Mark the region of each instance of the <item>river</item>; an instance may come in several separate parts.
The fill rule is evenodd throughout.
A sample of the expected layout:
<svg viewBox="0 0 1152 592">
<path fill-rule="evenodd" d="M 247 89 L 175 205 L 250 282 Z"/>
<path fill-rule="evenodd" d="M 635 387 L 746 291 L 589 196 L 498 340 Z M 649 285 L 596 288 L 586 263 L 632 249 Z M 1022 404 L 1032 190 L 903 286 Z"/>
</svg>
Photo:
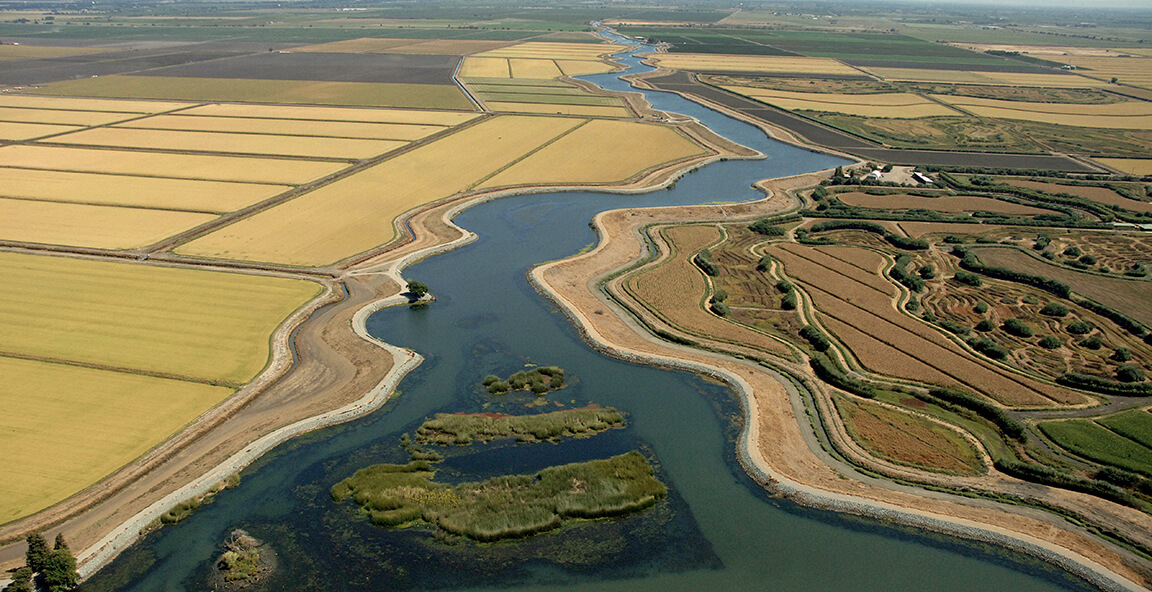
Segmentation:
<svg viewBox="0 0 1152 592">
<path fill-rule="evenodd" d="M 602 356 L 585 344 L 567 319 L 528 285 L 524 273 L 536 264 L 574 254 L 596 241 L 587 221 L 604 209 L 756 199 L 752 181 L 833 167 L 845 161 L 769 140 L 760 130 L 670 94 L 648 92 L 655 107 L 698 118 L 720 134 L 770 155 L 768 160 L 719 162 L 684 176 L 672 189 L 636 196 L 570 192 L 509 197 L 482 204 L 460 213 L 455 222 L 479 234 L 477 242 L 410 267 L 404 277 L 429 284 L 438 301 L 425 307 L 384 309 L 368 319 L 369 332 L 385 341 L 418 351 L 427 361 L 401 383 L 399 393 L 379 412 L 351 423 L 313 433 L 278 448 L 243 472 L 242 482 L 180 524 L 151 533 L 85 584 L 84 589 L 144 592 L 201 590 L 226 532 L 239 526 L 271 544 L 280 556 L 280 570 L 257 589 L 296 591 L 411 590 L 654 590 L 933 591 L 1012 590 L 1020 592 L 1093 589 L 1054 567 L 1010 551 L 799 506 L 770 496 L 747 477 L 733 455 L 741 419 L 733 391 L 687 373 L 635 365 Z M 532 363 L 564 367 L 571 385 L 544 398 L 549 410 L 596 403 L 625 411 L 629 427 L 559 444 L 496 444 L 449 448 L 436 479 L 460 483 L 639 449 L 653 461 L 670 494 L 653 509 L 621 519 L 587 523 L 520 541 L 483 545 L 441 538 L 426 529 L 385 530 L 368 524 L 350 503 L 335 505 L 327 492 L 332 485 L 371 463 L 406 461 L 397 440 L 436 412 L 533 412 L 537 398 L 524 394 L 489 396 L 479 383 L 488 374 L 505 376 Z M 630 87 L 614 74 L 584 77 L 607 88 L 625 90 Z M 623 58 L 635 70 L 643 69 L 634 57 Z"/>
</svg>

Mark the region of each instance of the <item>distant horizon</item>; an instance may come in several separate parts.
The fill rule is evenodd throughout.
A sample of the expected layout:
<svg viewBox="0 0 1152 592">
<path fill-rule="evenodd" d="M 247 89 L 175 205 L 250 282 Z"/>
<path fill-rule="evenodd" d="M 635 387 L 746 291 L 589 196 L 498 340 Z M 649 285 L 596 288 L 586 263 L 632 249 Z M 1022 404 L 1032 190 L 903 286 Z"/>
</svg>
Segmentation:
<svg viewBox="0 0 1152 592">
<path fill-rule="evenodd" d="M 1093 1 L 1087 6 L 1083 0 L 825 0 L 833 3 L 844 4 L 882 3 L 886 2 L 904 4 L 947 5 L 981 5 L 996 6 L 1008 8 L 1036 8 L 1079 9 L 1084 11 L 1122 9 L 1138 9 L 1152 12 L 1152 1 L 1146 0 L 1113 0 Z"/>
</svg>

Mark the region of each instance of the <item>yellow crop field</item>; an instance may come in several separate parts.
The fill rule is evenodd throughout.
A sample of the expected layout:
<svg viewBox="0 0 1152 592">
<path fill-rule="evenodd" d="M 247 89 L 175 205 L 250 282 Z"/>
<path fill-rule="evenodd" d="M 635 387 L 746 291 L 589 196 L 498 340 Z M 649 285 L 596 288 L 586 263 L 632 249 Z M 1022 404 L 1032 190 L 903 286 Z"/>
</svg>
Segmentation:
<svg viewBox="0 0 1152 592">
<path fill-rule="evenodd" d="M 230 212 L 277 195 L 287 190 L 290 186 L 116 175 L 21 169 L 4 169 L 2 173 L 4 181 L 0 189 L 0 196 L 51 201 L 172 209 L 214 213 Z"/>
<path fill-rule="evenodd" d="M 513 78 L 522 79 L 553 79 L 563 75 L 560 70 L 552 60 L 546 59 L 513 58 L 508 60 L 511 70 Z"/>
<path fill-rule="evenodd" d="M 294 156 L 306 156 L 362 159 L 384 153 L 404 145 L 399 141 L 334 138 L 322 138 L 257 134 L 240 134 L 205 132 L 136 129 L 112 127 L 105 127 L 87 130 L 56 139 L 56 142 L 75 145 L 123 147 L 138 148 Z"/>
<path fill-rule="evenodd" d="M 1082 69 L 1081 74 L 1103 78 L 1109 80 L 1113 77 L 1117 78 L 1119 83 L 1152 88 L 1152 58 L 1142 57 L 1065 56 L 1065 61 Z"/>
<path fill-rule="evenodd" d="M 11 60 L 36 59 L 46 59 L 98 53 L 109 51 L 107 48 L 77 47 L 45 46 L 14 45 L 6 44 L 0 46 L 0 61 Z"/>
<path fill-rule="evenodd" d="M 275 262 L 306 266 L 322 265 L 343 259 L 391 241 L 397 234 L 392 224 L 396 217 L 411 209 L 461 192 L 584 121 L 580 119 L 521 116 L 497 116 L 395 157 L 362 172 L 225 227 L 177 248 L 178 253 L 197 256 Z"/>
<path fill-rule="evenodd" d="M 158 115 L 131 122 L 119 127 L 195 131 L 248 133 L 367 139 L 384 139 L 402 141 L 416 140 L 444 130 L 444 126 L 304 120 L 293 120 L 254 118 L 229 118 L 187 115 Z"/>
<path fill-rule="evenodd" d="M 209 78 L 112 75 L 56 82 L 28 91 L 29 94 L 199 101 L 212 102 L 223 101 L 314 104 L 470 110 L 473 106 L 457 87 L 450 85 L 249 79 L 245 80 Z"/>
<path fill-rule="evenodd" d="M 507 41 L 458 39 L 436 39 L 432 40 L 410 40 L 409 43 L 368 53 L 404 54 L 415 55 L 464 55 L 491 50 L 509 45 L 513 42 Z"/>
<path fill-rule="evenodd" d="M 76 111 L 41 109 L 6 107 L 0 106 L 0 121 L 9 122 L 49 124 L 86 126 L 107 124 L 139 116 L 135 114 L 85 111 Z"/>
<path fill-rule="evenodd" d="M 981 116 L 1031 121 L 1071 126 L 1113 129 L 1152 129 L 1152 109 L 1145 107 L 1149 103 L 1127 102 L 1100 105 L 1056 104 L 1010 101 L 941 95 L 933 95 L 937 98 L 962 107 L 966 110 Z M 1127 111 L 1143 111 L 1143 114 L 1133 115 L 1116 114 Z"/>
<path fill-rule="evenodd" d="M 166 102 L 138 100 L 116 100 L 38 96 L 3 94 L 0 98 L 0 106 L 9 107 L 20 107 L 42 109 L 53 109 L 87 111 L 102 111 L 118 113 L 159 113 L 189 106 L 189 103 Z"/>
<path fill-rule="evenodd" d="M 486 57 L 561 59 L 584 60 L 596 60 L 601 56 L 622 51 L 628 46 L 617 44 L 600 44 L 553 42 L 526 42 L 476 54 L 477 56 Z"/>
<path fill-rule="evenodd" d="M 360 38 L 293 48 L 293 52 L 343 53 L 375 53 L 390 48 L 414 43 L 412 39 L 381 38 Z"/>
<path fill-rule="evenodd" d="M 0 478 L 5 483 L 0 501 L 0 524 L 40 511 L 86 488 L 136 458 L 230 395 L 230 388 L 59 364 L 0 357 L 0 406 L 6 411 L 0 415 Z M 52 463 L 27 462 L 50 454 Z"/>
<path fill-rule="evenodd" d="M 605 120 L 592 120 L 482 183 L 479 188 L 490 188 L 531 184 L 610 183 L 626 180 L 654 167 L 675 161 L 706 154 L 706 150 L 674 129 L 663 126 L 643 123 Z"/>
<path fill-rule="evenodd" d="M 627 108 L 610 106 L 578 105 L 571 105 L 540 103 L 523 103 L 488 101 L 484 103 L 490 110 L 500 112 L 547 114 L 558 114 L 580 116 L 619 117 L 632 117 L 633 115 Z"/>
<path fill-rule="evenodd" d="M 584 60 L 562 60 L 558 59 L 554 61 L 560 68 L 563 74 L 567 76 L 581 76 L 595 74 L 605 73 L 614 71 L 617 67 L 600 61 Z"/>
<path fill-rule="evenodd" d="M 8 145 L 0 148 L 0 166 L 52 170 L 175 177 L 197 179 L 275 184 L 302 184 L 334 173 L 346 167 L 343 163 L 322 162 L 265 158 L 177 154 L 28 145 Z"/>
<path fill-rule="evenodd" d="M 1152 175 L 1152 159 L 1132 159 L 1110 158 L 1095 158 L 1095 160 L 1104 165 L 1131 175 Z"/>
<path fill-rule="evenodd" d="M 475 119 L 479 114 L 470 112 L 374 108 L 236 104 L 217 103 L 198 106 L 182 111 L 181 114 L 204 116 L 250 118 L 265 118 L 282 120 L 335 121 L 350 122 L 410 124 L 423 125 L 454 126 Z"/>
<path fill-rule="evenodd" d="M 715 54 L 664 53 L 658 54 L 644 54 L 663 68 L 686 70 L 729 71 L 772 73 L 799 73 L 861 75 L 859 71 L 830 58 L 787 56 L 733 55 Z"/>
<path fill-rule="evenodd" d="M 128 249 L 146 246 L 169 236 L 198 226 L 217 218 L 212 214 L 36 201 L 0 198 L 0 240 L 109 249 Z"/>
<path fill-rule="evenodd" d="M 861 95 L 812 93 L 804 93 L 735 86 L 722 86 L 727 90 L 746 95 L 787 110 L 808 110 L 839 113 L 869 117 L 896 118 L 915 118 L 937 116 L 957 116 L 961 113 L 915 94 L 905 93 L 865 94 Z"/>
<path fill-rule="evenodd" d="M 459 77 L 464 78 L 511 78 L 511 73 L 510 66 L 507 59 L 491 57 L 466 57 L 459 71 Z"/>
<path fill-rule="evenodd" d="M 30 123 L 4 122 L 0 121 L 0 140 L 21 141 L 84 129 L 82 126 L 59 125 Z"/>
<path fill-rule="evenodd" d="M 990 85 L 999 85 L 1060 88 L 1095 88 L 1104 86 L 1108 83 L 1072 74 L 1042 74 L 962 71 L 927 69 L 870 67 L 866 70 L 884 79 L 894 81 L 933 82 Z"/>
<path fill-rule="evenodd" d="M 211 381 L 246 382 L 263 370 L 270 354 L 269 336 L 292 312 L 320 293 L 320 286 L 310 281 L 267 276 L 0 252 L 0 273 L 5 279 L 5 297 L 0 303 L 0 351 L 106 366 L 125 370 L 160 373 Z"/>
</svg>

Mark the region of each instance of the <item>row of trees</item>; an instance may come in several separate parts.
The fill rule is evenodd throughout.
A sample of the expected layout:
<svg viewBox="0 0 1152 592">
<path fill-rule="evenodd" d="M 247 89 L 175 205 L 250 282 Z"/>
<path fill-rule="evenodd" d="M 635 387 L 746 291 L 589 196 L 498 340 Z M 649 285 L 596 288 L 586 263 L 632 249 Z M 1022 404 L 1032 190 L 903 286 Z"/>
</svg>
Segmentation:
<svg viewBox="0 0 1152 592">
<path fill-rule="evenodd" d="M 26 565 L 13 572 L 13 582 L 4 588 L 4 592 L 35 592 L 40 589 L 49 592 L 61 592 L 72 589 L 77 585 L 79 578 L 76 567 L 76 562 L 62 534 L 58 534 L 53 547 L 49 548 L 48 541 L 39 533 L 31 533 L 27 538 Z"/>
</svg>

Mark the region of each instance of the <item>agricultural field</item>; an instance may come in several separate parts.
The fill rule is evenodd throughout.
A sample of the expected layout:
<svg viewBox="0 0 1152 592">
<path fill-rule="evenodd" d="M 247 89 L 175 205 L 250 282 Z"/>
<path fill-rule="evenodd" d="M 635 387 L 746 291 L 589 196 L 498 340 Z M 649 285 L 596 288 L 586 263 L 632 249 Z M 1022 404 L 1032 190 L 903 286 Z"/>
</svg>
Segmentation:
<svg viewBox="0 0 1152 592">
<path fill-rule="evenodd" d="M 1082 457 L 1107 465 L 1111 465 L 1152 477 L 1152 448 L 1116 433 L 1090 420 L 1059 420 L 1039 423 L 1039 428 L 1049 438 L 1062 447 Z"/>
<path fill-rule="evenodd" d="M 554 141 L 478 185 L 477 189 L 482 189 L 529 184 L 568 184 L 613 183 L 627 180 L 655 167 L 707 154 L 705 149 L 677 131 L 668 127 L 638 123 L 603 120 L 591 120 Z"/>
<path fill-rule="evenodd" d="M 818 111 L 879 118 L 916 118 L 938 116 L 956 116 L 960 113 L 935 101 L 911 93 L 855 94 L 806 93 L 762 89 L 736 86 L 722 86 L 726 90 L 747 96 L 783 109 L 797 111 Z"/>
<path fill-rule="evenodd" d="M 15 492 L 0 501 L 0 520 L 7 521 L 41 509 L 87 487 L 146 451 L 222 400 L 264 368 L 269 357 L 269 336 L 290 313 L 320 292 L 316 284 L 302 280 L 13 253 L 0 253 L 0 272 L 6 280 L 6 296 L 0 306 L 0 373 L 7 378 L 0 387 L 0 404 L 8 411 L 0 420 L 0 468 Z M 73 442 L 80 437 L 86 445 L 59 457 L 50 469 L 25 460 L 50 452 L 52 443 Z"/>
<path fill-rule="evenodd" d="M 1052 212 L 1049 210 L 982 197 L 968 196 L 951 196 L 944 194 L 937 197 L 928 197 L 905 194 L 883 195 L 874 195 L 857 191 L 835 193 L 836 198 L 850 206 L 863 208 L 889 210 L 903 210 L 918 209 L 949 213 L 986 211 L 1018 216 L 1028 216 Z"/>
<path fill-rule="evenodd" d="M 104 146 L 118 148 L 139 148 L 155 150 L 171 150 L 263 155 L 272 156 L 295 156 L 352 159 L 364 159 L 391 151 L 407 144 L 399 141 L 320 137 L 289 136 L 265 134 L 249 134 L 126 128 L 122 127 L 101 127 L 70 134 L 66 137 L 52 138 L 55 143 L 82 146 Z"/>
<path fill-rule="evenodd" d="M 83 129 L 85 129 L 81 126 L 11 122 L 0 122 L 0 141 L 23 141 L 50 137 Z"/>
<path fill-rule="evenodd" d="M 106 48 L 89 47 L 43 46 L 17 45 L 5 44 L 0 46 L 0 61 L 36 59 L 48 59 L 100 53 L 110 51 Z"/>
<path fill-rule="evenodd" d="M 440 40 L 381 38 L 360 38 L 322 44 L 293 48 L 293 52 L 365 53 L 372 54 L 452 55 L 464 55 L 502 48 L 512 44 L 512 41 L 487 40 L 466 40 L 462 39 Z"/>
<path fill-rule="evenodd" d="M 216 219 L 218 215 L 205 213 L 53 202 L 0 198 L 0 239 L 10 241 L 116 250 L 141 248 L 155 243 L 169 236 L 189 230 Z"/>
<path fill-rule="evenodd" d="M 181 111 L 181 114 L 204 116 L 241 118 L 266 118 L 278 120 L 292 120 L 379 123 L 422 125 L 449 127 L 465 123 L 476 118 L 478 114 L 469 112 L 375 108 L 243 104 L 224 104 L 217 103 L 197 106 Z"/>
<path fill-rule="evenodd" d="M 505 168 L 586 121 L 581 119 L 500 115 L 400 155 L 359 173 L 225 227 L 177 248 L 178 253 L 193 256 L 271 262 L 310 266 L 329 264 L 389 242 L 397 235 L 392 222 L 401 214 L 416 207 L 469 190 Z M 383 197 L 377 189 L 383 185 L 391 190 Z"/>
<path fill-rule="evenodd" d="M 447 129 L 443 126 L 411 124 L 348 122 L 338 121 L 275 119 L 263 118 L 217 117 L 194 115 L 175 114 L 154 116 L 117 126 L 121 128 L 228 133 L 239 133 L 290 136 L 304 136 L 316 138 L 366 139 L 375 140 L 414 141 Z"/>
<path fill-rule="evenodd" d="M 1152 284 L 1144 280 L 1110 277 L 1078 271 L 1059 266 L 1029 255 L 1019 249 L 983 247 L 973 250 L 985 265 L 1004 268 L 1057 280 L 1070 286 L 1074 292 L 1129 315 L 1147 326 L 1152 326 Z"/>
<path fill-rule="evenodd" d="M 17 169 L 53 170 L 135 176 L 151 176 L 181 179 L 220 181 L 267 184 L 301 184 L 337 172 L 346 167 L 345 163 L 216 155 L 200 155 L 144 152 L 139 151 L 73 148 L 28 144 L 0 146 L 0 165 L 5 172 Z"/>
<path fill-rule="evenodd" d="M 26 91 L 30 94 L 54 96 L 110 97 L 132 99 L 185 100 L 211 102 L 250 102 L 377 107 L 404 107 L 455 110 L 470 110 L 474 107 L 457 87 L 444 84 L 421 84 L 248 79 L 112 75 L 59 82 Z"/>
<path fill-rule="evenodd" d="M 1112 158 L 1095 158 L 1095 160 L 1106 166 L 1131 175 L 1141 175 L 1145 176 L 1152 175 L 1152 159 L 1144 159 L 1134 158 L 1130 159 Z"/>
<path fill-rule="evenodd" d="M 701 72 L 737 72 L 771 74 L 794 74 L 861 76 L 862 72 L 833 59 L 814 57 L 756 55 L 659 53 L 661 54 L 645 54 L 648 59 L 663 68 Z"/>
<path fill-rule="evenodd" d="M 892 304 L 897 292 L 896 287 L 873 271 L 880 259 L 878 254 L 855 247 L 808 247 L 792 244 L 778 244 L 765 249 L 767 253 L 784 264 L 787 276 L 807 290 L 822 323 L 857 357 L 862 365 L 877 374 L 945 386 L 968 386 L 1008 406 L 1040 406 L 1084 402 L 1083 396 L 1005 370 L 979 358 L 947 338 L 938 330 L 899 312 Z M 866 265 L 853 264 L 861 256 L 870 261 Z"/>
<path fill-rule="evenodd" d="M 22 107 L 8 107 L 0 106 L 0 121 L 7 123 L 33 123 L 53 125 L 83 126 L 104 125 L 138 117 L 139 114 L 116 113 L 93 111 L 74 111 L 54 109 L 37 109 Z"/>
<path fill-rule="evenodd" d="M 1029 87 L 1062 88 L 1100 88 L 1107 87 L 1107 82 L 1073 74 L 1039 73 L 1009 73 L 974 70 L 949 70 L 879 67 L 868 67 L 868 72 L 886 81 L 893 82 L 921 82 L 955 84 L 995 85 Z"/>
<path fill-rule="evenodd" d="M 1083 197 L 1098 203 L 1118 206 L 1125 209 L 1140 212 L 1152 212 L 1152 197 L 1148 197 L 1144 186 L 1134 183 L 1120 184 L 1133 194 L 1145 196 L 1145 201 L 1136 200 L 1121 195 L 1109 187 L 1067 184 L 1060 184 L 1056 182 L 1035 181 L 1009 177 L 997 177 L 998 181 L 1011 185 L 1055 194 L 1062 193 L 1067 193 Z"/>
<path fill-rule="evenodd" d="M 700 250 L 721 240 L 724 236 L 717 227 L 708 225 L 689 225 L 664 228 L 660 232 L 674 250 L 673 255 L 659 265 L 628 277 L 622 287 L 647 309 L 673 327 L 694 335 L 704 335 L 723 342 L 733 343 L 778 355 L 788 355 L 788 350 L 782 343 L 757 330 L 753 330 L 725 320 L 704 310 L 702 302 L 707 292 L 706 275 L 691 261 Z"/>
<path fill-rule="evenodd" d="M 1115 78 L 1118 83 L 1152 89 L 1152 57 L 1144 55 L 1130 55 L 1124 56 L 1106 57 L 1074 55 L 1061 57 L 1065 63 L 1077 66 L 1079 73 L 1085 76 L 1090 76 L 1109 81 Z"/>
<path fill-rule="evenodd" d="M 785 340 L 794 338 L 801 326 L 800 319 L 795 310 L 797 305 L 794 289 L 770 282 L 760 264 L 760 257 L 757 253 L 758 244 L 764 241 L 764 236 L 749 230 L 746 224 L 728 224 L 723 227 L 727 240 L 711 248 L 719 273 L 711 279 L 716 290 L 725 292 L 729 296 L 723 301 L 729 310 L 729 319 Z"/>
<path fill-rule="evenodd" d="M 835 395 L 832 400 L 849 434 L 872 454 L 895 463 L 931 471 L 968 475 L 980 474 L 983 470 L 980 452 L 967 440 L 954 430 L 918 416 L 867 401 Z"/>
<path fill-rule="evenodd" d="M 933 95 L 935 99 L 948 103 L 980 116 L 1004 119 L 1023 120 L 1057 125 L 1106 129 L 1152 130 L 1152 103 L 1133 101 L 1097 105 L 1037 103 L 1018 101 L 1006 101 L 949 95 Z"/>
</svg>

